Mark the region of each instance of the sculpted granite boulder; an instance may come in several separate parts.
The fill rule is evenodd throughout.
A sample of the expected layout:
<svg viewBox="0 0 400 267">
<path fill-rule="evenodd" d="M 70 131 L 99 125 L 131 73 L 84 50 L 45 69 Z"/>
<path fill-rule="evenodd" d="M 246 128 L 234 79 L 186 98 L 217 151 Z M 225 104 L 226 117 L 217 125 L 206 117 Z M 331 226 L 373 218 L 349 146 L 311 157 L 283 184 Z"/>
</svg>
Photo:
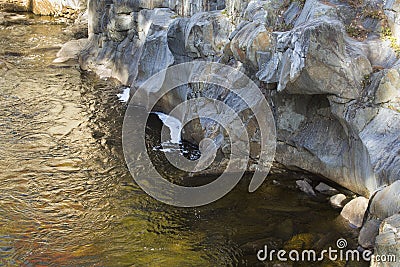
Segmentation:
<svg viewBox="0 0 400 267">
<path fill-rule="evenodd" d="M 306 170 L 326 177 L 358 193 L 368 197 L 380 186 L 389 184 L 399 179 L 399 114 L 397 110 L 399 77 L 397 60 L 394 47 L 378 34 L 383 26 L 383 18 L 358 12 L 365 10 L 376 10 L 376 14 L 387 14 L 388 25 L 396 32 L 397 19 L 397 1 L 386 1 L 383 12 L 378 2 L 354 4 L 309 0 L 304 4 L 294 1 L 286 4 L 281 1 L 180 1 L 113 1 L 107 5 L 101 1 L 91 0 L 89 4 L 89 46 L 81 53 L 81 64 L 84 69 L 94 69 L 103 76 L 114 76 L 134 89 L 155 73 L 171 65 L 196 60 L 216 61 L 236 66 L 258 82 L 274 109 L 278 136 L 277 161 L 288 167 Z M 192 124 L 190 141 L 197 142 L 215 127 L 209 120 Z M 164 98 L 158 108 L 166 112 L 187 97 L 177 94 Z M 196 85 L 185 89 L 199 96 L 215 95 L 215 87 Z M 352 21 L 357 15 L 368 29 L 366 38 L 354 34 Z M 216 168 L 215 173 L 221 172 L 222 168 Z M 357 30 L 357 34 L 365 34 Z"/>
<path fill-rule="evenodd" d="M 354 98 L 358 97 L 365 76 L 372 72 L 371 65 L 365 56 L 349 52 L 345 41 L 343 25 L 340 22 L 332 20 L 317 20 L 309 22 L 288 32 L 277 34 L 276 39 L 275 53 L 271 58 L 272 62 L 267 61 L 262 65 L 258 75 L 259 79 L 268 83 L 278 82 L 278 91 L 286 91 L 292 94 L 333 94 L 343 98 Z M 270 73 L 276 74 L 272 78 Z"/>
</svg>

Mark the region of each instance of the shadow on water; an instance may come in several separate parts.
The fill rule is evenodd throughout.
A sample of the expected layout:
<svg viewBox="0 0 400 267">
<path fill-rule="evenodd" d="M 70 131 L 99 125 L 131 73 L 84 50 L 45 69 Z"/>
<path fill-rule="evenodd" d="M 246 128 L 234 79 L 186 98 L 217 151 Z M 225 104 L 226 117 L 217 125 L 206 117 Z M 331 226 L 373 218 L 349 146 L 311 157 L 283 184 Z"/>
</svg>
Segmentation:
<svg viewBox="0 0 400 267">
<path fill-rule="evenodd" d="M 356 233 L 337 218 L 339 212 L 329 207 L 325 198 L 311 198 L 298 191 L 293 185 L 299 174 L 285 173 L 271 176 L 263 186 L 253 194 L 246 193 L 248 180 L 244 179 L 232 192 L 222 199 L 210 205 L 199 208 L 183 209 L 171 207 L 158 202 L 146 195 L 133 181 L 125 165 L 121 145 L 121 128 L 125 106 L 118 102 L 117 94 L 122 90 L 115 82 L 99 80 L 91 74 L 81 74 L 76 64 L 53 65 L 56 49 L 66 38 L 63 33 L 64 25 L 57 23 L 35 23 L 36 17 L 17 17 L 27 23 L 3 23 L 0 27 L 0 167 L 0 262 L 4 265 L 49 266 L 210 266 L 264 265 L 256 261 L 256 252 L 266 244 L 271 248 L 303 249 L 314 247 L 320 249 L 334 246 L 339 237 L 347 238 L 350 247 L 356 247 Z M 326 266 L 344 266 L 346 263 L 325 261 Z M 297 266 L 311 266 L 307 263 Z"/>
</svg>

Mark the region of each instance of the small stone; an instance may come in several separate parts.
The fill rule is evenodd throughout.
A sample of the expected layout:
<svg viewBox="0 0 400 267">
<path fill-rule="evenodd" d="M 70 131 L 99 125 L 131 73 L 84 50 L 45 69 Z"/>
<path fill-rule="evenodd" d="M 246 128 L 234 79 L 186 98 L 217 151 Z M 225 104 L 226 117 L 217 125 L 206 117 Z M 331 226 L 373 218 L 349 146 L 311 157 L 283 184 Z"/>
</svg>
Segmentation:
<svg viewBox="0 0 400 267">
<path fill-rule="evenodd" d="M 332 195 L 331 196 L 339 193 L 338 190 L 337 190 L 334 188 L 321 182 L 321 183 L 318 184 L 315 189 L 319 192 L 323 194 L 330 195 Z"/>
<path fill-rule="evenodd" d="M 84 38 L 76 40 L 72 40 L 64 44 L 57 54 L 57 58 L 52 62 L 57 63 L 62 63 L 67 61 L 70 59 L 77 59 L 79 54 L 81 51 L 86 45 L 88 41 L 88 40 Z"/>
<path fill-rule="evenodd" d="M 296 183 L 299 189 L 309 195 L 316 196 L 316 195 L 311 185 L 305 180 L 297 180 Z"/>
<path fill-rule="evenodd" d="M 348 198 L 343 194 L 338 194 L 336 195 L 335 195 L 331 197 L 330 196 L 330 201 L 329 201 L 331 205 L 335 208 L 342 208 L 344 205 L 344 201 Z"/>
<path fill-rule="evenodd" d="M 367 198 L 363 197 L 357 197 L 345 205 L 341 213 L 341 216 L 347 220 L 353 225 L 359 228 L 362 226 L 364 215 L 368 207 L 368 203 L 369 201 Z"/>
<path fill-rule="evenodd" d="M 275 180 L 274 180 L 271 182 L 275 185 L 281 185 L 281 183 L 279 181 Z"/>
</svg>

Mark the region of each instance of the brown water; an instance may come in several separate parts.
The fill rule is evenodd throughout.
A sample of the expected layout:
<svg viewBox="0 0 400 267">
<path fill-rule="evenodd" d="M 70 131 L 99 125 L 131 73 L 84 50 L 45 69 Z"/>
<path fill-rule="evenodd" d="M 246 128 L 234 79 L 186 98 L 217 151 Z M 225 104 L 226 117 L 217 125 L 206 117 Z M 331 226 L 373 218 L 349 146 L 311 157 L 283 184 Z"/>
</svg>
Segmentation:
<svg viewBox="0 0 400 267">
<path fill-rule="evenodd" d="M 76 63 L 60 65 L 52 63 L 58 48 L 68 38 L 62 33 L 65 26 L 49 19 L 0 13 L 0 258 L 0 265 L 9 266 L 244 266 L 264 265 L 257 262 L 256 252 L 266 244 L 271 248 L 326 248 L 333 245 L 339 237 L 347 238 L 350 247 L 355 247 L 356 233 L 336 218 L 339 212 L 330 208 L 325 197 L 312 198 L 295 189 L 294 181 L 299 178 L 297 174 L 272 175 L 258 191 L 248 194 L 246 180 L 228 195 L 216 203 L 200 208 L 180 209 L 164 205 L 147 196 L 133 181 L 123 159 L 120 136 L 124 107 L 118 100 L 116 95 L 121 89 L 111 81 L 101 81 L 90 75 L 81 73 Z M 330 262 L 326 260 L 314 266 L 345 266 L 345 262 Z M 300 266 L 311 266 L 309 262 Z M 361 265 L 354 262 L 351 266 Z"/>
</svg>

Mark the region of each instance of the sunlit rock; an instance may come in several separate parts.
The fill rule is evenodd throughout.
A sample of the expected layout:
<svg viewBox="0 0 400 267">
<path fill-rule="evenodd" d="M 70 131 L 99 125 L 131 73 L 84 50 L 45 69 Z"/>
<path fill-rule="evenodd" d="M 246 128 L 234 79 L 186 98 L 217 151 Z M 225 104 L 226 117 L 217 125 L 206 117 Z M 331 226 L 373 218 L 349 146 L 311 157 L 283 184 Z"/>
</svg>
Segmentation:
<svg viewBox="0 0 400 267">
<path fill-rule="evenodd" d="M 219 12 L 201 12 L 192 16 L 188 22 L 185 29 L 185 49 L 187 54 L 197 58 L 203 58 L 221 55 L 225 46 L 229 41 L 228 37 L 230 32 L 233 27 L 228 18 Z"/>
<path fill-rule="evenodd" d="M 368 199 L 367 199 L 363 197 L 357 197 L 345 205 L 342 211 L 341 212 L 341 216 L 347 220 L 353 225 L 358 228 L 362 226 L 364 215 L 367 209 L 368 205 Z"/>
<path fill-rule="evenodd" d="M 335 208 L 342 208 L 344 205 L 347 198 L 344 194 L 337 194 L 331 197 L 330 197 L 329 201 L 331 205 Z"/>
<path fill-rule="evenodd" d="M 369 213 L 380 219 L 384 219 L 400 212 L 400 181 L 397 181 L 390 185 L 377 192 L 376 195 L 373 197 Z"/>
</svg>

